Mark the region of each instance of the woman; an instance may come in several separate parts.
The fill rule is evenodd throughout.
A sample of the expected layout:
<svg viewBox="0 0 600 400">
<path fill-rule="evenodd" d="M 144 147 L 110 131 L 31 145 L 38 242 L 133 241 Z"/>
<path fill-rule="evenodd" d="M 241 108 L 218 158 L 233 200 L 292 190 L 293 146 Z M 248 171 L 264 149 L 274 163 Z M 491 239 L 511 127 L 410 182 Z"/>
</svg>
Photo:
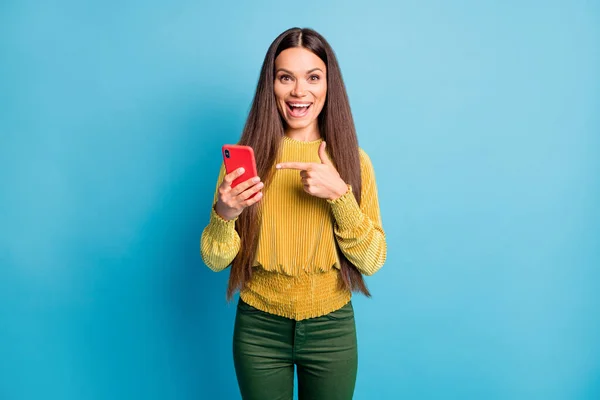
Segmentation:
<svg viewBox="0 0 600 400">
<path fill-rule="evenodd" d="M 233 347 L 235 370 L 243 399 L 293 399 L 294 364 L 298 371 L 299 399 L 352 399 L 357 371 L 357 342 L 351 294 L 355 290 L 370 297 L 362 275 L 373 275 L 386 260 L 386 243 L 381 221 L 374 173 L 370 158 L 359 147 L 346 91 L 334 52 L 324 38 L 314 30 L 294 28 L 281 33 L 271 45 L 265 57 L 252 106 L 239 144 L 251 146 L 256 154 L 258 176 L 231 189 L 231 182 L 243 172 L 235 171 L 226 175 L 222 164 L 209 223 L 202 232 L 201 251 L 204 262 L 214 271 L 220 271 L 231 265 L 227 296 L 230 300 L 236 290 L 240 290 L 234 330 Z"/>
</svg>

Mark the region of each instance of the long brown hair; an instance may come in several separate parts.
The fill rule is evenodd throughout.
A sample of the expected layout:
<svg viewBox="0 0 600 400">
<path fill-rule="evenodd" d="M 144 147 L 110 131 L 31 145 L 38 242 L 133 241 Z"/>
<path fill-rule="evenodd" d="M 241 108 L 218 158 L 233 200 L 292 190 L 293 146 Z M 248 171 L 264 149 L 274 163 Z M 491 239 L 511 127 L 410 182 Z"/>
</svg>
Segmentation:
<svg viewBox="0 0 600 400">
<path fill-rule="evenodd" d="M 274 165 L 284 134 L 284 123 L 276 105 L 274 92 L 275 60 L 282 51 L 292 47 L 303 47 L 318 56 L 326 64 L 327 92 L 325 104 L 318 118 L 318 122 L 321 136 L 326 141 L 329 155 L 342 179 L 352 186 L 353 193 L 359 205 L 361 200 L 361 180 L 358 141 L 345 87 L 336 57 L 330 45 L 320 34 L 311 29 L 291 28 L 278 36 L 269 47 L 262 66 L 254 98 L 239 144 L 251 146 L 255 153 L 258 173 L 267 188 L 274 173 Z M 227 299 L 231 299 L 236 289 L 242 289 L 252 276 L 252 269 L 257 248 L 262 208 L 260 202 L 253 206 L 246 208 L 237 219 L 235 226 L 241 240 L 240 249 L 232 264 L 227 292 Z M 336 242 L 336 248 L 341 264 L 342 287 L 370 296 L 362 275 L 354 265 L 345 257 Z"/>
</svg>

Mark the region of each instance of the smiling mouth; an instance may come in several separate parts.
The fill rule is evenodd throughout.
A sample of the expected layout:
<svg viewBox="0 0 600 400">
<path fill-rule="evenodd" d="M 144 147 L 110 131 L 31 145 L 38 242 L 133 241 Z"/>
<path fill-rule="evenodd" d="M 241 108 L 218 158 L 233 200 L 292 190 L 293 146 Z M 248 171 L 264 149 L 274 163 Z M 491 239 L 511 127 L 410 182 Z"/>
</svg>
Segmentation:
<svg viewBox="0 0 600 400">
<path fill-rule="evenodd" d="M 309 110 L 312 106 L 312 103 L 292 103 L 286 102 L 287 107 L 290 116 L 295 118 L 299 118 L 303 117 L 307 115 Z"/>
</svg>

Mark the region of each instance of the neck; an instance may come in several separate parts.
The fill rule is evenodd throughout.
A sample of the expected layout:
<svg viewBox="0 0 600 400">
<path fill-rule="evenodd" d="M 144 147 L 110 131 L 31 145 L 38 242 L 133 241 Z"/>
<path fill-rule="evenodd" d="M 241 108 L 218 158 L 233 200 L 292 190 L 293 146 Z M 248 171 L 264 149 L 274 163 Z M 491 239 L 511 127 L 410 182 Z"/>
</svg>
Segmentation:
<svg viewBox="0 0 600 400">
<path fill-rule="evenodd" d="M 288 127 L 285 132 L 286 136 L 287 136 L 295 140 L 302 141 L 312 141 L 320 139 L 321 135 L 316 123 L 303 128 L 297 129 L 291 129 Z"/>
</svg>

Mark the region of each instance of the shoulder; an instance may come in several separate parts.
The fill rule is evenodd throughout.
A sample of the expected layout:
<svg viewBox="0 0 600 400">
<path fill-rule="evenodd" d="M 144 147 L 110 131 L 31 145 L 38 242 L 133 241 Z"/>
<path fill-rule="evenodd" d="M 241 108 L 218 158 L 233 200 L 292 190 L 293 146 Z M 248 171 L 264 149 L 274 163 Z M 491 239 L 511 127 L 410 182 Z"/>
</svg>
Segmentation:
<svg viewBox="0 0 600 400">
<path fill-rule="evenodd" d="M 367 152 L 363 149 L 359 147 L 360 163 L 361 176 L 363 180 L 370 181 L 375 181 L 375 171 L 370 157 Z"/>
<path fill-rule="evenodd" d="M 359 153 L 360 163 L 362 168 L 369 167 L 367 168 L 372 168 L 372 163 L 370 158 L 368 154 L 365 150 L 360 147 L 359 148 Z"/>
</svg>

